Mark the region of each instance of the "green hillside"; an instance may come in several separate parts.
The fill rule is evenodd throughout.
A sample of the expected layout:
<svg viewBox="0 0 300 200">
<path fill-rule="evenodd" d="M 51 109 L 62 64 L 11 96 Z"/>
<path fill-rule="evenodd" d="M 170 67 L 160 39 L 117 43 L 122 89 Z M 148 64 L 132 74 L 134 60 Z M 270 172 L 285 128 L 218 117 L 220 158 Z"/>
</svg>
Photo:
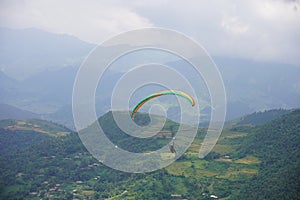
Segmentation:
<svg viewBox="0 0 300 200">
<path fill-rule="evenodd" d="M 295 110 L 291 114 L 285 115 L 265 125 L 253 128 L 249 133 L 247 138 L 243 142 L 237 153 L 238 156 L 250 155 L 258 157 L 261 161 L 259 168 L 259 173 L 254 177 L 242 188 L 240 193 L 237 197 L 237 199 L 299 199 L 300 195 L 300 117 L 300 110 Z"/>
<path fill-rule="evenodd" d="M 50 136 L 63 136 L 70 133 L 71 131 L 67 128 L 59 124 L 39 119 L 16 120 L 14 120 L 16 119 L 3 119 L 5 120 L 0 120 L 0 129 L 3 129 L 11 131 L 29 131 L 41 133 Z"/>
<path fill-rule="evenodd" d="M 40 115 L 24 110 L 18 108 L 7 104 L 1 103 L 0 104 L 0 120 L 5 119 L 15 119 L 24 120 L 32 118 L 40 118 Z M 3 73 L 4 72 L 0 72 L 0 78 L 2 78 L 4 77 L 1 77 L 1 73 Z"/>
<path fill-rule="evenodd" d="M 212 152 L 204 159 L 199 159 L 197 155 L 206 129 L 199 129 L 198 134 L 193 143 L 186 153 L 175 162 L 166 168 L 151 173 L 139 174 L 124 173 L 106 167 L 93 158 L 85 149 L 76 133 L 72 133 L 61 137 L 50 137 L 20 151 L 5 152 L 1 154 L 0 199 L 146 199 L 213 199 L 217 197 L 221 199 L 297 199 L 299 195 L 299 157 L 300 109 L 272 121 L 263 125 L 254 127 L 242 126 L 224 130 Z M 130 141 L 131 137 L 119 130 L 112 120 L 110 112 L 99 119 L 111 141 L 118 142 L 121 147 L 130 150 L 135 146 L 138 152 L 157 148 L 168 142 L 171 138 L 158 135 L 146 141 Z M 168 120 L 163 130 L 175 133 L 178 124 Z M 147 115 L 141 115 L 137 117 L 138 123 L 147 124 Z M 3 145 L 3 138 L 7 137 L 4 129 L 0 129 L 0 143 Z M 151 145 L 145 146 L 138 144 L 142 142 L 147 143 L 151 140 Z M 5 130 L 15 135 L 18 131 L 13 130 Z"/>
<path fill-rule="evenodd" d="M 239 117 L 235 119 L 231 120 L 225 122 L 225 127 L 230 128 L 236 126 L 247 125 L 252 126 L 261 125 L 271 121 L 281 116 L 289 113 L 293 111 L 292 109 L 271 109 L 273 110 L 268 110 L 255 112 L 250 114 Z M 207 128 L 208 124 L 208 123 L 204 123 L 199 125 L 206 126 Z"/>
<path fill-rule="evenodd" d="M 249 124 L 254 125 L 259 125 L 264 124 L 277 118 L 281 116 L 289 113 L 293 111 L 292 110 L 278 109 L 272 109 L 274 110 L 269 110 L 257 112 L 250 114 L 240 118 L 240 119 L 237 123 L 237 125 Z"/>
</svg>

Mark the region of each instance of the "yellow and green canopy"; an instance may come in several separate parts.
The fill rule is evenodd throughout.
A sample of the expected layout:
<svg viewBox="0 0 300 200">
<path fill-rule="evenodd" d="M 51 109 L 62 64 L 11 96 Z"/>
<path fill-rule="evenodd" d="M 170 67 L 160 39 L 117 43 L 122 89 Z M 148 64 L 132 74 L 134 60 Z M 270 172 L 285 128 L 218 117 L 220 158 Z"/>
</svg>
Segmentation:
<svg viewBox="0 0 300 200">
<path fill-rule="evenodd" d="M 178 90 L 163 90 L 163 91 L 152 94 L 141 100 L 134 108 L 131 114 L 131 117 L 133 121 L 134 119 L 136 114 L 141 107 L 147 102 L 154 98 L 165 95 L 177 95 L 186 98 L 192 105 L 193 106 L 195 105 L 195 101 L 194 101 L 193 97 L 186 93 L 182 91 Z"/>
</svg>

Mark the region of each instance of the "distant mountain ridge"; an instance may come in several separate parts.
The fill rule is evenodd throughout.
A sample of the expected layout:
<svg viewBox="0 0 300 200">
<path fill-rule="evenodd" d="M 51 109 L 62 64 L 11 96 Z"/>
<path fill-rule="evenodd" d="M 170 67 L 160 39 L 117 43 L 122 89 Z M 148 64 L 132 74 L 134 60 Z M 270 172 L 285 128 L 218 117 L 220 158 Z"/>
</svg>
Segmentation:
<svg viewBox="0 0 300 200">
<path fill-rule="evenodd" d="M 252 126 L 261 125 L 269 122 L 283 115 L 290 113 L 296 109 L 284 109 L 280 108 L 282 109 L 274 109 L 261 111 L 250 113 L 252 114 L 247 114 L 243 116 L 230 120 L 226 121 L 224 126 L 227 128 L 231 128 L 237 126 L 244 126 L 244 125 L 248 126 Z M 205 123 L 201 124 L 200 122 L 200 126 L 202 126 L 207 127 L 208 123 Z"/>
<path fill-rule="evenodd" d="M 245 125 L 243 124 L 259 125 L 264 124 L 273 120 L 283 115 L 293 112 L 293 109 L 289 110 L 281 109 L 272 109 L 274 110 L 269 110 L 256 112 L 245 116 L 241 118 L 239 122 L 235 125 Z"/>
<path fill-rule="evenodd" d="M 35 29 L 17 30 L 0 28 L 0 67 L 3 71 L 0 71 L 0 102 L 11 105 L 43 115 L 48 119 L 67 124 L 71 127 L 73 122 L 71 104 L 73 85 L 79 67 L 83 59 L 95 45 L 86 43 L 74 37 L 60 34 L 55 34 Z M 223 78 L 227 96 L 227 113 L 226 120 L 234 119 L 242 115 L 258 111 L 279 108 L 287 109 L 300 107 L 300 81 L 298 77 L 300 73 L 300 67 L 290 65 L 274 63 L 266 63 L 240 59 L 219 57 L 213 57 L 213 58 L 218 67 Z M 125 72 L 119 72 L 114 69 L 104 79 L 104 92 L 96 94 L 97 109 L 98 117 L 109 110 L 111 103 L 109 94 L 117 80 Z M 172 61 L 165 64 L 174 68 L 184 75 L 187 79 L 192 81 L 195 77 L 193 72 L 186 69 L 190 68 L 185 61 Z M 207 107 L 201 110 L 201 123 L 210 119 L 210 108 Z M 176 107 L 172 107 L 168 113 L 170 118 L 174 120 L 180 117 Z M 6 75 L 11 73 L 6 70 L 11 70 L 17 73 L 21 76 L 22 80 L 16 80 Z M 205 86 L 197 88 L 199 93 L 203 94 L 205 101 L 209 100 Z M 134 55 L 128 59 L 124 59 L 121 64 L 129 66 L 134 59 Z M 140 60 L 148 59 L 152 54 L 139 58 Z M 24 71 L 31 75 L 25 76 L 21 75 Z M 67 116 L 62 116 L 65 112 Z M 106 50 L 113 50 L 109 48 Z"/>
<path fill-rule="evenodd" d="M 263 110 L 267 110 L 281 108 L 287 109 L 300 107 L 300 80 L 298 76 L 300 73 L 300 66 L 296 66 L 287 64 L 269 63 L 259 62 L 250 60 L 212 56 L 221 74 L 223 80 L 226 93 L 227 103 L 227 114 L 226 119 L 229 120 L 239 117 L 244 114 L 250 113 Z M 188 63 L 184 61 L 175 61 L 167 64 L 181 71 L 186 71 L 190 67 Z M 185 74 L 189 80 L 193 80 L 197 77 L 192 73 L 185 73 Z"/>
<path fill-rule="evenodd" d="M 0 103 L 0 120 L 5 119 L 17 119 L 21 120 L 33 118 L 40 118 L 40 115 L 37 114 L 32 112 L 23 110 L 7 104 Z"/>
<path fill-rule="evenodd" d="M 26 78 L 35 73 L 48 69 L 57 69 L 73 65 L 79 65 L 85 57 L 95 45 L 84 42 L 73 36 L 61 34 L 56 34 L 32 28 L 24 29 L 16 29 L 0 28 L 0 66 L 6 73 L 15 78 L 20 79 Z"/>
</svg>

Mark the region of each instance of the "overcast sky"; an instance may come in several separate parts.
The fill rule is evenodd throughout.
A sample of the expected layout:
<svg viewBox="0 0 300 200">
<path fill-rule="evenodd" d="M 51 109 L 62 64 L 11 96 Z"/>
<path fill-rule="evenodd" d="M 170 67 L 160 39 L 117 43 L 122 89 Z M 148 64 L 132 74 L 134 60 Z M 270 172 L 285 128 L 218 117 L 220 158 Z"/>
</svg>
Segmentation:
<svg viewBox="0 0 300 200">
<path fill-rule="evenodd" d="M 262 61 L 280 62 L 300 65 L 300 0 L 248 0 L 242 1 L 228 0 L 220 1 L 206 0 L 202 1 L 196 0 L 175 1 L 171 0 L 136 0 L 130 1 L 114 0 L 110 1 L 92 0 L 83 1 L 73 0 L 0 0 L 0 26 L 11 28 L 37 28 L 56 33 L 63 33 L 73 35 L 85 41 L 93 43 L 98 43 L 118 33 L 137 28 L 156 26 L 177 30 L 193 38 L 204 46 L 210 54 L 251 59 Z"/>
</svg>

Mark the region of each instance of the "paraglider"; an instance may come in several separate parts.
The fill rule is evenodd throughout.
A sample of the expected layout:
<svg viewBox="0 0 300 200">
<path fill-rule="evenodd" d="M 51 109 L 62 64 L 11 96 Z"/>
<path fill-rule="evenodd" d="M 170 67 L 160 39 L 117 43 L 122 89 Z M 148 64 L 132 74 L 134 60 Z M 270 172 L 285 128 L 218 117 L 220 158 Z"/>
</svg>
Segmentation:
<svg viewBox="0 0 300 200">
<path fill-rule="evenodd" d="M 134 108 L 131 114 L 131 117 L 133 121 L 136 115 L 136 114 L 141 107 L 147 102 L 154 98 L 165 95 L 177 95 L 183 97 L 188 100 L 191 104 L 193 106 L 195 105 L 195 101 L 192 96 L 182 91 L 178 90 L 163 90 L 163 91 L 156 93 L 150 95 L 139 102 Z M 173 138 L 171 142 L 169 144 L 169 148 L 171 153 L 176 153 L 174 142 L 175 138 Z"/>
<path fill-rule="evenodd" d="M 173 137 L 172 142 L 169 143 L 169 148 L 171 153 L 176 153 L 174 141 L 176 139 L 174 138 Z"/>
<path fill-rule="evenodd" d="M 165 95 L 177 95 L 186 98 L 192 105 L 193 106 L 195 105 L 195 101 L 194 101 L 193 97 L 186 93 L 182 91 L 178 90 L 163 90 L 163 91 L 156 93 L 150 95 L 139 102 L 134 108 L 131 114 L 131 117 L 133 121 L 136 115 L 136 114 L 141 107 L 147 102 L 154 98 Z"/>
</svg>

